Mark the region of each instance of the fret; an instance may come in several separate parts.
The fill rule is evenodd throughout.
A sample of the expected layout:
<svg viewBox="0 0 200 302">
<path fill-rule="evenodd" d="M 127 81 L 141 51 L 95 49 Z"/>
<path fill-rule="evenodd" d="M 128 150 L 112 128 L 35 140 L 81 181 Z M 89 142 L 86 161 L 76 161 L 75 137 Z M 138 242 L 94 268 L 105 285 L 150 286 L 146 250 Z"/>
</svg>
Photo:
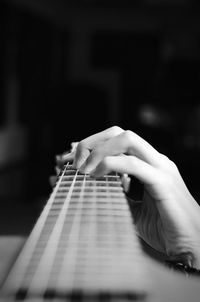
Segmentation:
<svg viewBox="0 0 200 302">
<path fill-rule="evenodd" d="M 86 192 L 84 190 L 83 194 L 85 195 L 81 196 L 86 199 L 89 198 L 95 198 L 93 197 L 101 198 L 101 197 L 105 198 L 106 196 L 114 198 L 118 198 L 123 197 L 123 194 L 121 190 L 113 190 L 109 191 L 103 190 L 97 190 L 95 195 L 95 192 L 90 192 L 92 191 Z M 79 197 L 80 190 L 73 190 L 72 194 L 72 198 L 75 197 Z M 66 190 L 59 190 L 58 193 L 67 193 L 70 191 Z M 99 195 L 96 195 L 97 194 Z"/>
<path fill-rule="evenodd" d="M 144 272 L 141 272 L 139 265 L 145 261 L 141 256 L 142 253 L 133 223 L 133 219 L 124 193 L 119 175 L 114 173 L 95 179 L 88 175 L 84 175 L 67 164 L 58 178 L 56 185 L 39 219 L 9 277 L 4 288 L 5 292 L 11 294 L 17 291 L 18 298 L 31 299 L 38 298 L 43 296 L 47 297 L 64 298 L 59 302 L 66 301 L 65 297 L 78 296 L 80 292 L 91 297 L 96 294 L 107 293 L 120 295 L 126 292 L 134 293 L 139 296 L 144 294 Z"/>
<path fill-rule="evenodd" d="M 121 211 L 121 212 L 125 211 L 129 212 L 129 211 L 125 205 L 124 207 L 120 205 L 120 208 L 118 204 L 113 204 L 113 206 L 112 206 L 109 204 L 104 203 L 102 204 L 98 204 L 96 207 L 97 210 L 111 210 L 115 212 L 116 211 Z M 82 208 L 83 212 L 85 210 L 90 210 L 91 208 L 90 202 L 89 204 L 84 204 Z M 68 213 L 72 210 L 76 210 L 76 206 L 73 205 L 75 204 L 70 204 L 69 208 L 68 209 Z"/>
<path fill-rule="evenodd" d="M 104 200 L 107 196 L 111 199 L 119 199 L 123 198 L 123 193 L 117 193 L 113 192 L 109 193 L 99 192 L 97 196 L 95 194 L 91 193 L 92 194 L 88 193 L 85 194 L 81 197 L 85 200 L 96 198 L 99 200 L 100 199 Z M 75 192 L 75 193 L 70 194 L 72 195 L 72 199 L 77 200 L 79 198 L 79 194 Z"/>
<path fill-rule="evenodd" d="M 109 181 L 108 183 L 105 181 L 96 181 L 95 184 L 96 187 L 101 186 L 117 187 L 121 187 L 121 185 L 120 181 Z M 60 183 L 60 187 L 67 186 L 65 187 L 70 187 L 71 185 L 71 180 L 67 181 L 63 181 Z M 93 181 L 89 180 L 87 181 L 85 181 L 85 187 L 89 186 L 93 186 L 94 188 Z M 80 180 L 81 181 L 76 181 L 75 185 L 73 186 L 77 187 L 75 186 L 80 186 L 82 185 L 82 181 Z"/>
<path fill-rule="evenodd" d="M 70 171 L 66 171 L 66 172 L 63 176 L 63 178 L 62 176 L 63 181 L 72 181 L 74 177 L 75 173 L 75 170 L 71 170 L 73 171 L 71 175 Z M 107 179 L 110 181 L 115 182 L 120 181 L 120 176 L 118 175 L 107 175 Z M 81 181 L 82 179 L 83 181 L 84 176 L 83 174 L 79 174 L 75 177 L 77 177 L 77 182 Z M 102 182 L 106 180 L 106 178 L 104 177 L 98 177 L 100 178 L 96 178 L 96 181 Z M 90 175 L 86 176 L 85 181 L 91 181 L 92 183 L 93 179 Z M 58 181 L 60 178 L 60 176 L 58 176 Z"/>
<path fill-rule="evenodd" d="M 57 193 L 54 200 L 54 203 L 60 201 L 62 199 L 63 200 L 64 199 L 65 201 L 66 195 L 67 194 L 61 193 Z"/>
<path fill-rule="evenodd" d="M 105 206 L 109 204 L 116 205 L 124 207 L 124 200 L 121 198 L 110 198 L 109 203 L 104 198 L 99 196 L 97 205 Z M 55 207 L 58 206 L 62 206 L 64 203 L 65 199 L 63 199 L 55 201 L 53 205 L 51 206 Z M 73 197 L 75 196 L 71 197 L 70 205 L 76 205 L 78 202 L 78 197 Z M 91 199 L 84 199 L 84 206 L 87 206 L 92 204 L 93 202 L 93 200 Z"/>
<path fill-rule="evenodd" d="M 84 188 L 83 194 L 88 193 L 92 195 L 98 194 L 99 196 L 98 192 L 99 193 L 105 192 L 109 194 L 116 193 L 120 193 L 124 190 L 121 188 L 112 188 L 112 187 L 108 190 L 105 188 L 101 188 L 97 187 L 92 189 L 91 187 L 89 188 Z M 62 186 L 61 189 L 58 190 L 58 194 L 61 193 L 65 192 L 68 193 L 69 191 L 68 189 L 64 189 Z M 81 188 L 74 188 L 72 193 L 80 193 L 82 191 Z"/>
</svg>

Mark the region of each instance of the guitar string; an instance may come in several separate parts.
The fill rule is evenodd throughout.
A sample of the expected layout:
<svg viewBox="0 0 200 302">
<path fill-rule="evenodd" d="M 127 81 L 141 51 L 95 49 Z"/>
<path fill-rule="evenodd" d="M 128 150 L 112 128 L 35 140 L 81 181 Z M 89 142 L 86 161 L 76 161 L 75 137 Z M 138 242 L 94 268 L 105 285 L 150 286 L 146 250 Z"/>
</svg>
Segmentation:
<svg viewBox="0 0 200 302">
<path fill-rule="evenodd" d="M 25 279 L 24 277 L 28 266 L 29 266 L 37 244 L 44 226 L 47 217 L 49 213 L 50 209 L 58 190 L 68 165 L 66 165 L 52 193 L 51 194 L 49 199 L 36 223 L 25 244 L 19 256 L 14 264 L 12 269 L 3 287 L 3 291 L 9 291 L 16 292 L 21 289 L 20 288 L 24 286 Z"/>
<path fill-rule="evenodd" d="M 70 281 L 70 280 L 66 278 L 69 278 L 69 272 L 71 268 L 72 270 L 74 253 L 73 246 L 74 242 L 73 229 L 75 220 L 76 220 L 78 208 L 80 205 L 78 201 L 80 200 L 77 197 L 76 202 L 77 204 L 73 219 L 72 219 L 71 224 L 71 228 L 70 228 L 65 249 L 61 252 L 63 252 L 62 259 L 62 264 L 59 271 L 57 275 L 57 281 L 56 279 L 55 289 L 56 291 L 60 291 L 64 290 L 64 286 L 66 286 L 66 291 L 67 289 L 67 285 L 69 285 Z M 72 202 L 71 199 L 74 198 L 74 189 L 70 197 L 70 202 L 68 210 L 69 210 Z M 66 220 L 68 216 L 72 218 L 70 214 L 66 213 L 65 216 L 65 220 Z M 64 225 L 63 224 L 63 228 L 62 233 L 64 229 Z M 78 176 L 78 172 L 77 170 L 77 174 Z"/>
<path fill-rule="evenodd" d="M 89 178 L 87 181 L 87 187 L 85 187 L 85 182 L 83 183 L 79 201 L 79 205 L 80 205 L 79 209 L 80 213 L 79 218 L 76 222 L 74 220 L 74 227 L 76 231 L 75 238 L 79 239 L 75 242 L 75 250 L 73 250 L 73 257 L 74 269 L 72 272 L 72 277 L 69 281 L 73 283 L 69 285 L 73 289 L 82 288 L 86 289 L 88 286 L 88 279 L 91 274 L 90 270 L 92 267 L 92 261 L 94 253 L 93 245 L 95 244 L 94 239 L 95 230 L 94 226 L 95 226 L 94 212 L 96 208 L 94 198 L 96 194 L 92 194 L 92 196 L 88 196 L 88 190 L 90 191 L 92 186 L 94 187 L 92 191 L 94 192 L 95 185 L 94 182 L 96 181 Z M 90 176 L 87 175 L 83 178 L 85 179 Z M 87 196 L 87 201 L 85 200 Z M 65 281 L 64 285 L 67 283 Z M 89 283 L 90 287 L 91 289 L 91 285 Z M 84 189 L 87 188 L 87 191 Z M 90 281 L 92 280 L 90 277 Z M 84 220 L 87 219 L 87 221 Z"/>
<path fill-rule="evenodd" d="M 94 189 L 93 187 L 93 191 L 95 191 L 96 190 L 97 192 L 97 187 L 96 184 L 95 186 L 93 182 Z M 107 188 L 107 192 L 108 190 L 108 176 L 106 180 L 107 182 L 106 181 Z M 128 233 L 130 234 L 128 235 L 132 235 L 130 233 L 130 229 Z M 79 226 L 79 233 L 80 231 L 80 224 Z M 107 199 L 109 195 L 110 194 L 107 194 Z M 110 200 L 110 201 L 112 205 L 112 200 Z M 91 240 L 90 245 L 91 243 L 91 242 L 94 240 Z M 61 183 L 61 179 L 60 177 L 60 181 Z M 62 177 L 64 175 L 63 173 Z M 77 173 L 76 176 L 77 178 Z M 73 253 L 73 248 L 72 251 Z M 93 195 L 95 195 L 94 193 Z M 93 203 L 92 205 L 94 205 Z M 91 229 L 93 229 L 92 227 Z M 55 196 L 54 197 L 55 199 Z"/>
<path fill-rule="evenodd" d="M 109 219 L 109 230 L 105 237 L 106 242 L 107 246 L 109 243 L 109 265 L 110 267 L 108 272 L 107 273 L 107 277 L 108 279 L 107 281 L 110 285 L 113 281 L 114 283 L 117 276 L 115 275 L 116 263 L 116 257 L 118 252 L 115 240 L 115 233 L 114 226 L 115 222 L 113 210 L 112 205 L 112 199 L 110 195 L 109 197 L 110 190 L 111 192 L 109 185 L 107 175 L 106 178 L 106 186 L 107 198 L 107 202 L 109 205 L 108 213 Z"/>
<path fill-rule="evenodd" d="M 58 245 L 60 235 L 62 231 L 62 229 L 64 222 L 65 216 L 68 209 L 69 204 L 71 195 L 73 190 L 75 181 L 76 181 L 76 177 L 78 172 L 76 171 L 73 181 L 70 187 L 64 203 L 50 236 L 50 237 L 46 245 L 41 258 L 39 262 L 36 270 L 34 275 L 28 288 L 27 297 L 31 297 L 31 293 L 39 292 L 44 294 L 47 289 L 47 286 L 54 260 L 56 256 L 56 252 Z"/>
<path fill-rule="evenodd" d="M 96 231 L 96 198 L 97 194 L 96 185 L 96 180 L 91 178 L 88 176 L 89 177 L 88 182 L 89 187 L 92 193 L 92 197 L 87 197 L 87 200 L 89 200 L 89 206 L 87 210 L 86 209 L 87 217 L 87 224 L 88 226 L 87 237 L 85 233 L 85 236 L 86 240 L 84 250 L 83 248 L 84 253 L 85 253 L 83 257 L 84 261 L 83 260 L 82 268 L 80 267 L 81 276 L 80 281 L 80 286 L 82 282 L 82 284 L 84 289 L 87 290 L 92 288 L 95 289 L 91 282 L 95 282 L 94 270 L 95 266 L 94 267 L 95 262 L 96 250 L 96 237 L 95 239 Z"/>
<path fill-rule="evenodd" d="M 87 280 L 90 285 L 90 289 L 93 287 L 93 290 L 97 284 L 101 287 L 100 283 L 103 279 L 98 277 L 99 272 L 96 270 L 100 267 L 96 264 L 99 264 L 99 260 L 103 259 L 101 268 L 105 266 L 106 261 L 105 252 L 109 252 L 110 261 L 109 263 L 112 269 L 117 268 L 118 259 L 119 255 L 119 248 L 118 248 L 115 236 L 116 234 L 114 227 L 114 223 L 115 223 L 117 219 L 114 215 L 114 211 L 112 211 L 109 205 L 112 201 L 109 192 L 110 194 L 112 190 L 108 183 L 108 177 L 107 177 L 104 185 L 100 191 L 104 192 L 105 186 L 107 193 L 106 195 L 108 200 L 106 204 L 107 210 L 104 214 L 108 215 L 108 234 L 102 233 L 99 235 L 103 235 L 103 239 L 102 244 L 105 248 L 102 258 L 100 254 L 101 251 L 97 251 L 97 243 L 95 235 L 97 235 L 95 228 L 98 220 L 96 218 L 92 223 L 92 227 L 90 224 L 90 237 L 88 241 L 87 250 L 86 248 L 88 262 L 86 266 L 86 275 L 83 280 L 83 277 L 79 278 L 80 285 L 82 289 L 87 287 L 82 283 Z M 72 249 L 74 265 L 72 274 L 72 278 L 74 278 L 74 283 L 70 277 L 70 279 L 73 285 L 69 286 L 73 288 L 78 288 L 77 272 L 76 268 L 79 261 L 79 256 L 77 248 L 79 249 L 81 247 L 77 241 L 75 242 L 76 252 Z M 109 283 L 117 282 L 116 278 L 116 273 L 119 273 L 119 270 L 108 273 L 108 269 L 103 270 L 104 276 L 104 283 L 105 285 L 105 280 Z M 94 184 L 94 180 L 89 182 L 93 184 L 93 196 L 97 196 L 98 188 L 99 187 Z M 79 232 L 80 235 L 80 225 L 78 219 L 75 224 L 77 227 L 76 237 Z M 92 203 L 94 209 L 98 208 L 94 204 L 94 197 Z M 81 203 L 78 204 L 82 204 L 82 195 L 83 190 L 81 190 Z M 111 250 L 107 245 L 109 244 L 108 240 L 110 240 Z M 127 260 L 123 258 L 125 266 L 127 264 Z M 115 279 L 107 279 L 110 277 L 111 278 L 115 275 Z M 130 228 L 127 235 L 130 236 Z M 92 218 L 96 217 L 93 212 Z M 83 273 L 83 271 L 78 270 L 79 273 Z M 83 205 L 80 208 L 83 209 Z M 92 286 L 91 282 L 93 282 L 93 286 Z M 125 250 L 127 247 L 125 245 Z M 127 244 L 127 242 L 124 243 Z"/>
<path fill-rule="evenodd" d="M 78 191 L 74 188 L 76 188 L 77 180 L 78 176 L 80 177 L 77 170 L 76 179 L 72 192 L 71 196 L 70 196 L 68 209 L 65 215 L 64 221 L 59 239 L 58 246 L 55 259 L 52 268 L 47 288 L 51 290 L 54 290 L 54 296 L 56 292 L 59 292 L 59 288 L 57 284 L 58 283 L 58 279 L 62 276 L 62 279 L 65 274 L 62 275 L 61 272 L 62 268 L 65 263 L 64 259 L 66 254 L 69 254 L 70 247 L 69 246 L 69 239 L 71 235 L 72 237 L 72 226 L 74 222 L 77 209 L 77 208 L 79 204 L 77 198 L 77 205 L 75 209 L 73 205 L 72 199 L 74 199 L 74 194 Z M 68 223 L 69 219 L 74 221 L 69 225 Z M 74 175 L 73 177 L 71 176 L 70 178 L 74 179 Z M 73 169 L 71 173 L 73 173 Z"/>
<path fill-rule="evenodd" d="M 56 290 L 59 291 L 66 291 L 70 289 L 72 290 L 73 288 L 73 281 L 75 274 L 75 270 L 77 258 L 79 239 L 79 231 L 80 227 L 81 215 L 83 207 L 82 199 L 81 197 L 84 193 L 85 181 L 86 175 L 82 176 L 82 181 L 80 189 L 79 195 L 76 201 L 77 205 L 75 213 L 75 217 L 73 219 L 67 243 L 67 249 L 65 252 L 62 262 L 62 266 L 60 271 L 59 272 L 56 284 Z"/>
<path fill-rule="evenodd" d="M 80 247 L 80 241 L 82 241 L 82 238 L 80 238 L 80 229 L 81 221 L 83 213 L 83 201 L 84 191 L 85 185 L 86 175 L 84 175 L 80 190 L 80 193 L 78 201 L 78 208 L 76 212 L 77 215 L 76 215 L 73 226 L 74 226 L 72 237 L 74 241 L 74 245 L 73 252 L 74 255 L 73 260 L 73 270 L 71 278 L 72 290 L 75 288 L 76 270 L 77 270 L 78 262 L 78 255 Z"/>
<path fill-rule="evenodd" d="M 81 205 L 80 212 L 80 214 L 76 231 L 77 232 L 76 236 L 77 236 L 76 246 L 76 250 L 74 264 L 74 273 L 72 277 L 72 288 L 75 289 L 79 288 L 83 288 L 84 284 L 83 283 L 84 267 L 82 266 L 84 262 L 84 260 L 82 264 L 82 257 L 84 257 L 87 249 L 88 239 L 86 236 L 86 233 L 83 227 L 84 223 L 83 224 L 84 218 L 89 219 L 88 213 L 88 209 L 84 209 L 84 205 L 86 193 L 85 187 L 86 188 L 85 184 L 87 175 L 85 173 L 84 177 L 84 181 L 81 189 L 79 201 Z M 89 184 L 89 182 L 87 179 L 87 184 Z"/>
</svg>

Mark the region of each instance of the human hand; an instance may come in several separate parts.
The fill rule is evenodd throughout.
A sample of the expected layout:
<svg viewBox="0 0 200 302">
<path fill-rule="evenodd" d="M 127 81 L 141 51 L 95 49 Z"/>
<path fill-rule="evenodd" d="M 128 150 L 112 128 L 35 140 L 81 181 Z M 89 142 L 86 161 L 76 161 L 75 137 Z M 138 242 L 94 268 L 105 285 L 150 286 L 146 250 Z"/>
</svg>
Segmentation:
<svg viewBox="0 0 200 302">
<path fill-rule="evenodd" d="M 78 169 L 83 173 L 89 173 L 95 177 L 99 177 L 112 171 L 115 171 L 122 174 L 125 173 L 132 175 L 139 179 L 144 185 L 144 193 L 142 202 L 138 203 L 133 207 L 133 211 L 135 222 L 139 234 L 151 247 L 168 255 L 170 259 L 182 261 L 186 263 L 200 268 L 200 207 L 191 195 L 186 186 L 175 164 L 168 158 L 156 150 L 147 142 L 132 131 L 125 131 L 118 127 L 112 127 L 93 135 L 81 141 L 71 153 L 65 154 L 61 160 L 62 163 L 73 160 L 73 166 Z"/>
</svg>

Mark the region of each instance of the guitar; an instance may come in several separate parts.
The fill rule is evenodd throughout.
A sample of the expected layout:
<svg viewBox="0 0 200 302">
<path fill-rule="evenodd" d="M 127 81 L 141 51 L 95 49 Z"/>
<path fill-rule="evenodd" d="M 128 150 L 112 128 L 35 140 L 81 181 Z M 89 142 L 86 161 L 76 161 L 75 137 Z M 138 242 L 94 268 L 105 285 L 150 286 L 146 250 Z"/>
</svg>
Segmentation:
<svg viewBox="0 0 200 302">
<path fill-rule="evenodd" d="M 189 280 L 177 273 L 172 273 L 146 255 L 140 245 L 127 199 L 122 186 L 122 181 L 119 175 L 114 173 L 95 179 L 88 175 L 81 174 L 68 163 L 63 169 L 59 175 L 55 186 L 35 226 L 7 277 L 2 287 L 0 301 L 32 301 L 36 302 L 55 301 L 114 301 L 155 301 L 163 302 L 176 301 L 200 301 L 200 284 L 198 278 Z"/>
</svg>

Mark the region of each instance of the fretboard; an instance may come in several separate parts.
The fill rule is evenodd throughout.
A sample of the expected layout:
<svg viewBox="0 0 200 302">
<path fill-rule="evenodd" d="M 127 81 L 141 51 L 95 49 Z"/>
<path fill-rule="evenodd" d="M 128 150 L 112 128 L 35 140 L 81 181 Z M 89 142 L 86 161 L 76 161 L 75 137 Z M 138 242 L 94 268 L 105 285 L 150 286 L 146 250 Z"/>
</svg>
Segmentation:
<svg viewBox="0 0 200 302">
<path fill-rule="evenodd" d="M 51 195 L 25 245 L 7 279 L 3 288 L 3 294 L 8 301 L 18 300 L 27 301 L 55 301 L 71 301 L 65 300 L 80 296 L 87 297 L 85 301 L 89 301 L 89 297 L 106 296 L 142 298 L 146 290 L 147 279 L 142 251 L 137 237 L 131 213 L 123 189 L 120 176 L 115 173 L 96 179 L 88 175 L 82 175 L 68 164 L 64 168 L 58 179 Z"/>
</svg>

